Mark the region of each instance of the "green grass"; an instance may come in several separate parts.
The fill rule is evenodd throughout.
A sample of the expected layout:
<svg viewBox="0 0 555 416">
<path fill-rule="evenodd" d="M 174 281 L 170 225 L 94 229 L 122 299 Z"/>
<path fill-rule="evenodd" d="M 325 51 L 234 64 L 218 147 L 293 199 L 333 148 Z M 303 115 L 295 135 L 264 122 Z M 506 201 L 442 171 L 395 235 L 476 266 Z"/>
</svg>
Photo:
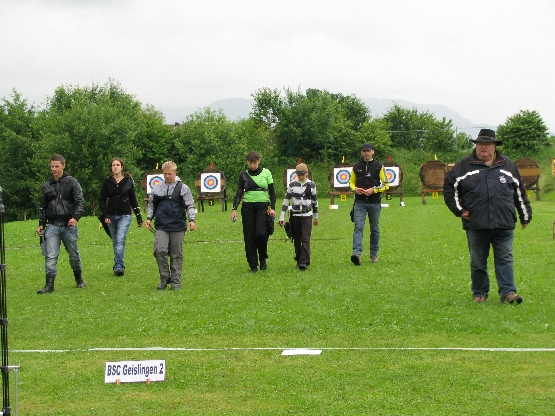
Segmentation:
<svg viewBox="0 0 555 416">
<path fill-rule="evenodd" d="M 240 222 L 231 223 L 219 204 L 197 214 L 197 231 L 186 234 L 183 287 L 181 291 L 157 291 L 157 268 L 152 253 L 153 236 L 148 230 L 131 227 L 126 252 L 127 269 L 124 278 L 113 277 L 111 244 L 94 217 L 84 218 L 78 223 L 86 289 L 76 289 L 64 249 L 61 254 L 55 293 L 39 296 L 35 291 L 44 285 L 44 266 L 36 235 L 36 221 L 5 224 L 9 329 L 10 365 L 19 365 L 19 411 L 25 415 L 390 415 L 496 415 L 502 413 L 518 415 L 549 415 L 555 407 L 555 351 L 472 350 L 468 348 L 555 348 L 553 202 L 533 201 L 533 223 L 526 229 L 516 228 L 514 249 L 516 285 L 525 302 L 518 306 L 500 305 L 494 276 L 489 301 L 477 306 L 471 300 L 468 252 L 460 221 L 451 214 L 440 199 L 426 198 L 428 205 L 422 205 L 419 197 L 405 198 L 406 207 L 400 207 L 396 196 L 382 212 L 380 263 L 368 262 L 368 229 L 364 239 L 363 265 L 356 267 L 350 263 L 352 227 L 349 217 L 350 202 L 341 202 L 339 210 L 327 210 L 327 198 L 321 198 L 320 226 L 313 228 L 312 263 L 306 273 L 295 269 L 292 244 L 284 241 L 286 233 L 278 227 L 270 240 L 268 270 L 251 276 L 243 250 Z M 164 383 L 104 385 L 104 362 L 165 358 L 168 372 Z M 323 348 L 320 356 L 280 356 L 283 348 Z M 130 350 L 91 350 L 97 348 L 146 348 L 151 347 L 175 348 L 169 351 Z M 64 350 L 68 352 L 35 352 L 30 350 Z"/>
</svg>

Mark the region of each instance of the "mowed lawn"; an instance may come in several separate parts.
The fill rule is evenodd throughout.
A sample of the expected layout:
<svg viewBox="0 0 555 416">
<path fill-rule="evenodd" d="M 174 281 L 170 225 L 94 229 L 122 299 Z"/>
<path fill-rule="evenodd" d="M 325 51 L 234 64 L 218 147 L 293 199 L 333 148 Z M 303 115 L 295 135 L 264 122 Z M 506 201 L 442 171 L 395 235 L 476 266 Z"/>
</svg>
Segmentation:
<svg viewBox="0 0 555 416">
<path fill-rule="evenodd" d="M 348 216 L 352 200 L 339 203 L 339 210 L 328 210 L 329 199 L 320 197 L 320 225 L 313 228 L 312 263 L 306 272 L 296 270 L 292 247 L 279 225 L 270 240 L 268 270 L 251 275 L 244 254 L 240 221 L 232 223 L 219 204 L 197 214 L 197 231 L 185 235 L 185 262 L 182 291 L 157 291 L 158 271 L 152 252 L 153 233 L 133 225 L 127 241 L 125 277 L 113 276 L 111 243 L 94 216 L 79 221 L 80 244 L 86 289 L 76 289 L 65 250 L 61 253 L 55 293 L 37 296 L 36 291 L 44 285 L 44 263 L 35 233 L 37 221 L 5 223 L 9 352 L 10 365 L 20 365 L 18 390 L 20 415 L 499 415 L 555 415 L 555 286 L 553 224 L 555 203 L 532 200 L 534 214 L 532 224 L 524 230 L 516 228 L 514 249 L 516 285 L 525 302 L 517 306 L 501 305 L 492 269 L 490 300 L 477 306 L 471 300 L 468 251 L 460 221 L 449 212 L 442 200 L 426 196 L 427 206 L 417 197 L 406 198 L 402 208 L 396 195 L 382 211 L 379 264 L 369 263 L 368 227 L 364 237 L 363 263 L 358 268 L 350 263 L 353 226 Z M 154 383 L 104 384 L 104 368 L 107 361 L 166 359 L 166 380 Z M 283 350 L 290 348 L 322 349 L 320 355 L 281 356 Z M 10 374 L 11 408 L 15 408 L 14 373 Z"/>
</svg>

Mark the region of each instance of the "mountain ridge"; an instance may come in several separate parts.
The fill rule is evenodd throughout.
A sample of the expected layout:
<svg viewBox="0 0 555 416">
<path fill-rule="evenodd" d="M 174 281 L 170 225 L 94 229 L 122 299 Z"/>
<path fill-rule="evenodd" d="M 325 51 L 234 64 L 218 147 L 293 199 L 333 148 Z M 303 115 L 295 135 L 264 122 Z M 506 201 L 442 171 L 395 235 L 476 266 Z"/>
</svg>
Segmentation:
<svg viewBox="0 0 555 416">
<path fill-rule="evenodd" d="M 380 117 L 396 104 L 404 108 L 415 108 L 420 112 L 430 111 L 438 119 L 445 118 L 452 121 L 453 126 L 457 131 L 462 130 L 472 137 L 476 136 L 480 128 L 486 128 L 495 129 L 495 126 L 484 124 L 477 124 L 465 118 L 454 110 L 446 106 L 439 104 L 421 104 L 399 99 L 390 99 L 363 98 L 359 99 L 369 108 L 372 117 Z M 254 99 L 236 98 L 219 99 L 207 106 L 215 111 L 221 110 L 225 116 L 232 120 L 248 118 L 254 103 Z M 205 108 L 204 107 L 168 107 L 158 109 L 164 114 L 167 124 L 181 123 L 185 121 L 188 116 Z"/>
</svg>

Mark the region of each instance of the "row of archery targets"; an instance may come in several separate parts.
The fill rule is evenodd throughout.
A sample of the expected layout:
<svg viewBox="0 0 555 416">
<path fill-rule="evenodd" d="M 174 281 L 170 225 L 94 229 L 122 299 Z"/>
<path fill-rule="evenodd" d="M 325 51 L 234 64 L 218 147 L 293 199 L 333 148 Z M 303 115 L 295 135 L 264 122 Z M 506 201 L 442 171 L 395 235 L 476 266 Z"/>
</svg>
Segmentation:
<svg viewBox="0 0 555 416">
<path fill-rule="evenodd" d="M 195 181 L 195 187 L 197 191 L 196 199 L 199 211 L 204 211 L 204 204 L 214 205 L 219 200 L 222 206 L 222 211 L 227 211 L 226 179 L 223 171 L 218 170 L 213 165 L 199 173 Z M 433 198 L 437 198 L 442 191 L 445 177 L 454 164 L 436 160 L 432 160 L 421 165 L 420 174 L 422 204 L 426 204 L 425 196 L 430 193 Z M 328 178 L 330 189 L 330 207 L 334 206 L 335 198 L 345 201 L 349 195 L 353 194 L 350 188 L 349 182 L 351 178 L 353 164 L 341 163 L 330 168 Z M 403 196 L 403 171 L 401 166 L 392 162 L 388 159 L 384 166 L 386 180 L 389 184 L 389 188 L 385 194 L 386 200 L 391 200 L 394 195 L 398 195 L 400 199 L 400 205 L 404 207 Z M 540 168 L 534 160 L 523 158 L 515 162 L 528 192 L 535 191 L 537 200 L 540 200 L 540 190 L 539 186 Z M 164 181 L 162 170 L 156 169 L 147 173 L 142 180 L 142 187 L 146 197 L 145 204 L 149 194 L 156 184 Z M 297 178 L 294 164 L 287 167 L 284 172 L 282 178 L 284 187 Z M 308 178 L 312 180 L 312 172 L 309 168 Z"/>
</svg>

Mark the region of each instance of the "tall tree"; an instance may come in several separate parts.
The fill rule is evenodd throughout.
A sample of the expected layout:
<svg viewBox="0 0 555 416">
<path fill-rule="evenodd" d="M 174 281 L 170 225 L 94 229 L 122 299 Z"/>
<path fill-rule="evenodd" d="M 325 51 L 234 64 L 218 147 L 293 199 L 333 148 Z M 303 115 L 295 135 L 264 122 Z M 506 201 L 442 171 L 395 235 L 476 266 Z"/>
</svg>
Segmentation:
<svg viewBox="0 0 555 416">
<path fill-rule="evenodd" d="M 262 154 L 266 153 L 266 141 L 267 137 L 262 134 L 259 124 L 249 119 L 232 122 L 225 116 L 221 110 L 215 111 L 208 107 L 189 116 L 186 121 L 174 130 L 174 138 L 176 150 L 176 163 L 180 163 L 180 170 L 192 181 L 197 175 L 213 163 L 215 168 L 231 175 L 237 174 L 245 165 L 245 156 L 249 150 L 257 150 Z"/>
<path fill-rule="evenodd" d="M 376 158 L 384 160 L 391 148 L 391 135 L 388 131 L 392 129 L 387 120 L 380 118 L 376 118 L 364 123 L 361 129 L 361 140 L 358 142 L 369 142 L 375 147 Z M 355 152 L 354 153 L 355 161 L 360 155 L 360 145 L 358 146 L 353 146 Z"/>
<path fill-rule="evenodd" d="M 503 142 L 503 147 L 504 151 L 509 152 L 520 153 L 520 156 L 525 155 L 531 155 L 536 152 L 552 145 L 551 141 L 549 137 L 548 130 L 539 113 L 535 111 L 522 110 L 513 116 L 508 117 L 506 122 L 497 128 L 497 138 Z"/>
<path fill-rule="evenodd" d="M 410 109 L 394 104 L 382 118 L 389 123 L 391 130 L 392 147 L 410 150 L 420 149 L 435 152 L 456 150 L 457 145 L 451 120 L 442 119 L 438 120 L 430 111 L 420 112 L 415 108 Z"/>
<path fill-rule="evenodd" d="M 299 157 L 305 160 L 337 160 L 356 147 L 359 140 L 362 127 L 370 118 L 369 110 L 360 100 L 353 96 L 344 96 L 340 94 L 332 94 L 325 90 L 309 89 L 304 94 L 299 90 L 284 89 L 282 96 L 277 90 L 262 89 L 253 95 L 256 100 L 250 117 L 268 129 L 275 145 L 276 154 L 286 158 Z"/>
<path fill-rule="evenodd" d="M 149 108 L 143 109 L 141 103 L 128 93 L 117 83 L 110 81 L 104 85 L 94 84 L 90 87 L 64 86 L 57 88 L 53 96 L 48 98 L 46 108 L 40 112 L 40 123 L 44 152 L 48 154 L 61 153 L 66 158 L 68 172 L 76 177 L 82 186 L 87 208 L 94 210 L 102 181 L 109 171 L 108 165 L 112 157 L 122 157 L 126 163 L 126 169 L 136 174 L 141 172 L 141 167 L 137 167 L 137 161 L 145 163 L 150 161 L 144 152 L 149 152 L 151 148 L 144 143 L 161 144 L 162 149 L 169 136 L 163 126 L 164 122 L 162 115 Z"/>
<path fill-rule="evenodd" d="M 40 192 L 39 178 L 37 174 L 40 170 L 35 156 L 38 148 L 38 133 L 36 125 L 35 109 L 27 103 L 16 90 L 12 91 L 11 100 L 3 99 L 0 108 L 0 166 L 2 166 L 2 173 L 0 181 L 3 191 L 3 197 L 6 219 L 11 220 L 22 219 L 28 216 L 34 216 L 37 212 L 37 198 Z"/>
</svg>

